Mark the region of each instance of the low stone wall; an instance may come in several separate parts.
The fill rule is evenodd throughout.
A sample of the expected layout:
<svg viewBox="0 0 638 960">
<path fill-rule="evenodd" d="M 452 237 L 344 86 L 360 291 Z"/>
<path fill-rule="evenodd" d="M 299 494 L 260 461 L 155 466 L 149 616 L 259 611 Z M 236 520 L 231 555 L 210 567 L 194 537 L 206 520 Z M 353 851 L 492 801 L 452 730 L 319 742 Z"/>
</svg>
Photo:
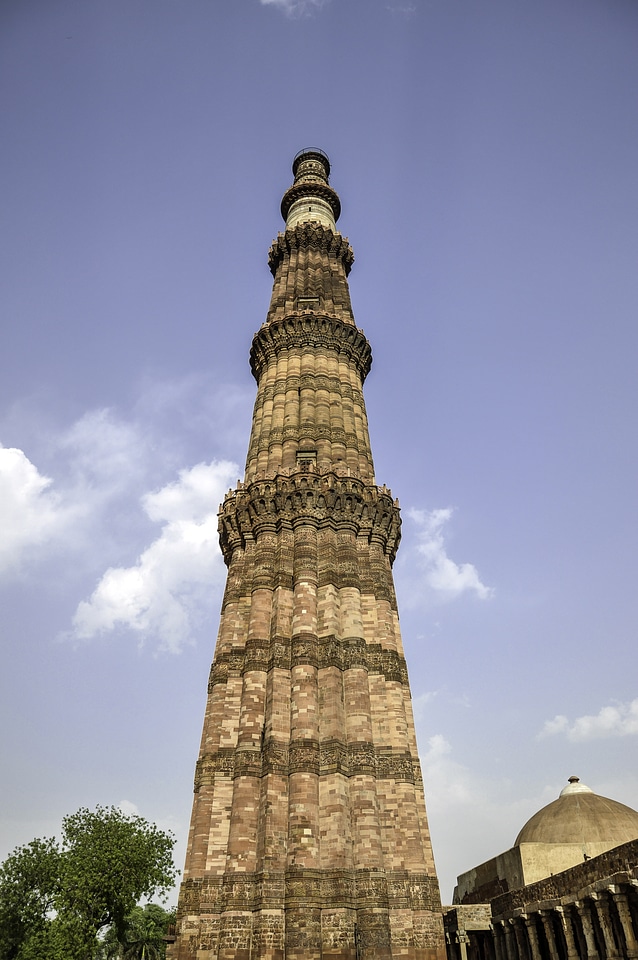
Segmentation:
<svg viewBox="0 0 638 960">
<path fill-rule="evenodd" d="M 513 890 L 495 898 L 492 902 L 492 917 L 510 916 L 516 908 L 522 908 L 524 905 L 560 899 L 592 885 L 604 878 L 625 872 L 631 873 L 638 863 L 638 839 L 619 846 L 569 869 L 517 890 Z"/>
<path fill-rule="evenodd" d="M 491 920 L 491 912 L 489 903 L 479 903 L 481 904 L 458 905 L 445 905 L 442 907 L 444 918 L 444 923 L 449 925 L 455 929 L 489 929 Z"/>
</svg>

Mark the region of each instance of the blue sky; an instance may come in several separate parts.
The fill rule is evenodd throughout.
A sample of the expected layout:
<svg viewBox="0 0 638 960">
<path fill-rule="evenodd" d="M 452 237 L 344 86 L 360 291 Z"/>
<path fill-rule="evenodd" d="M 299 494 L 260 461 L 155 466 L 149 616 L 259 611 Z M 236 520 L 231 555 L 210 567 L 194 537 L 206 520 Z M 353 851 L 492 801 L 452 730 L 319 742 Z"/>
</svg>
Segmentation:
<svg viewBox="0 0 638 960">
<path fill-rule="evenodd" d="M 511 845 L 522 823 L 576 773 L 596 791 L 637 807 L 636 559 L 638 216 L 638 10 L 633 0 L 331 0 L 317 2 L 181 0 L 4 0 L 0 10 L 0 103 L 3 120 L 1 276 L 3 332 L 0 386 L 0 580 L 3 669 L 0 675 L 0 857 L 34 836 L 56 833 L 61 817 L 83 805 L 123 803 L 177 832 L 181 864 L 224 570 L 216 545 L 216 505 L 242 473 L 255 389 L 247 361 L 251 337 L 264 320 L 271 289 L 266 250 L 282 224 L 278 207 L 296 150 L 314 143 L 328 152 L 343 211 L 339 226 L 355 248 L 351 288 L 355 316 L 373 346 L 374 365 L 365 387 L 377 475 L 403 504 L 404 536 L 395 570 L 437 864 L 447 901 L 456 875 Z"/>
</svg>

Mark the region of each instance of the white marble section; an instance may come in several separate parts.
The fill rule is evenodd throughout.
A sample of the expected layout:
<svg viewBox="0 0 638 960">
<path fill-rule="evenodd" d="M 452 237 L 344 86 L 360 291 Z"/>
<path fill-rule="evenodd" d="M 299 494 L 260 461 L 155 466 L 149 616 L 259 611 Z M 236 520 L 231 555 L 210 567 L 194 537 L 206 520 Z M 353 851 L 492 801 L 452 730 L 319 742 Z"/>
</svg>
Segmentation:
<svg viewBox="0 0 638 960">
<path fill-rule="evenodd" d="M 286 222 L 286 229 L 293 228 L 298 224 L 305 222 L 317 222 L 328 228 L 336 233 L 336 225 L 333 210 L 329 203 L 316 197 L 309 196 L 300 198 L 291 205 Z"/>
</svg>

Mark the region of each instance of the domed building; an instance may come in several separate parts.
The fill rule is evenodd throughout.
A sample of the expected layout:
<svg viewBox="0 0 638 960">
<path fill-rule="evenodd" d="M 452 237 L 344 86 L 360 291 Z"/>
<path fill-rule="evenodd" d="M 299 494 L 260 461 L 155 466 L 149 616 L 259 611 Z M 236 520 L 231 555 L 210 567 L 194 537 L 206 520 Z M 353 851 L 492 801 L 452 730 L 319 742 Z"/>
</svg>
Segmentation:
<svg viewBox="0 0 638 960">
<path fill-rule="evenodd" d="M 598 795 L 572 775 L 558 798 L 541 809 L 528 820 L 519 833 L 512 848 L 459 876 L 454 898 L 455 903 L 486 902 L 507 891 L 517 889 L 551 876 L 597 856 L 619 845 L 638 838 L 638 812 L 621 803 Z"/>
<path fill-rule="evenodd" d="M 534 814 L 521 829 L 512 848 L 458 876 L 453 907 L 443 907 L 448 960 L 638 960 L 638 811 L 595 793 L 576 777 L 571 777 L 556 799 Z"/>
<path fill-rule="evenodd" d="M 572 776 L 555 801 L 545 806 L 527 821 L 515 840 L 515 846 L 527 843 L 542 843 L 556 845 L 578 845 L 586 856 L 596 855 L 611 847 L 638 837 L 638 812 L 619 802 L 597 795 L 577 777 Z"/>
</svg>

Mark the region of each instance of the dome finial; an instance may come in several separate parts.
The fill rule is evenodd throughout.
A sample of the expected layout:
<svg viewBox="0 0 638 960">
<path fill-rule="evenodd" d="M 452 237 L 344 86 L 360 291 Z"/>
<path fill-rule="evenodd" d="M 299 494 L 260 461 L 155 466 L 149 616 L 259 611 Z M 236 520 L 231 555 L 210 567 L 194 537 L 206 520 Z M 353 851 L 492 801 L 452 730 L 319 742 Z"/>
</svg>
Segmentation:
<svg viewBox="0 0 638 960">
<path fill-rule="evenodd" d="M 568 778 L 568 785 L 563 788 L 558 796 L 561 797 L 577 793 L 593 793 L 593 790 L 581 782 L 579 777 L 573 775 Z"/>
</svg>

